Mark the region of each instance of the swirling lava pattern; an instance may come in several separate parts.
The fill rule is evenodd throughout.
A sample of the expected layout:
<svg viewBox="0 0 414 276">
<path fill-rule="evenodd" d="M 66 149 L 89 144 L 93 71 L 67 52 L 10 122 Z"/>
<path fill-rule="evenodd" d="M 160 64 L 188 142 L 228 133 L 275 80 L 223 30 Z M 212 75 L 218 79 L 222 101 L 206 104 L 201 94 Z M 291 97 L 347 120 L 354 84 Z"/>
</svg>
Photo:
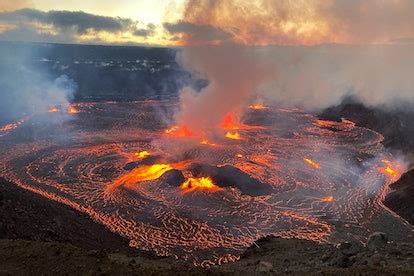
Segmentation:
<svg viewBox="0 0 414 276">
<path fill-rule="evenodd" d="M 240 141 L 217 137 L 214 146 L 204 144 L 185 142 L 193 162 L 217 165 L 230 164 L 272 187 L 272 192 L 262 196 L 249 196 L 232 187 L 222 188 L 213 191 L 205 190 L 184 191 L 164 183 L 163 178 L 110 189 L 107 188 L 126 172 L 124 166 L 136 158 L 134 152 L 145 150 L 164 156 L 174 156 L 173 148 L 161 145 L 166 138 L 163 130 L 167 127 L 160 119 L 173 104 L 162 102 L 145 101 L 132 103 L 86 103 L 76 105 L 78 113 L 71 115 L 73 119 L 63 122 L 53 119 L 57 114 L 43 114 L 41 121 L 34 117 L 0 139 L 1 173 L 10 180 L 28 189 L 81 210 L 113 231 L 129 239 L 132 246 L 162 255 L 186 259 L 200 265 L 219 264 L 237 259 L 244 250 L 259 238 L 268 235 L 332 242 L 351 237 L 362 241 L 372 230 L 382 230 L 402 239 L 412 234 L 412 229 L 407 223 L 383 206 L 381 202 L 388 185 L 395 178 L 385 172 L 383 158 L 392 159 L 382 148 L 382 135 L 368 129 L 357 127 L 350 121 L 334 122 L 316 120 L 315 116 L 296 109 L 288 110 L 273 108 L 247 111 L 246 121 L 261 127 L 239 129 Z M 50 124 L 36 123 L 44 120 L 49 117 Z"/>
</svg>

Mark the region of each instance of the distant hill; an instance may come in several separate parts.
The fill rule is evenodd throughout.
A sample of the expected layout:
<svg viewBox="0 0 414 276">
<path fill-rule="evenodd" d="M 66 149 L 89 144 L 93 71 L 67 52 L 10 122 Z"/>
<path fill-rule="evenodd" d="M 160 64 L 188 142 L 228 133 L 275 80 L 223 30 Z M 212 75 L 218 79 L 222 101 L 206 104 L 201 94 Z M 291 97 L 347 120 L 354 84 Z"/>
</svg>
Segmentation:
<svg viewBox="0 0 414 276">
<path fill-rule="evenodd" d="M 56 78 L 62 75 L 66 75 L 73 80 L 77 85 L 74 101 L 98 101 L 105 100 L 126 101 L 150 98 L 168 98 L 177 96 L 178 90 L 186 84 L 198 88 L 204 86 L 206 81 L 195 79 L 190 73 L 183 70 L 177 63 L 175 59 L 176 54 L 179 49 L 169 48 L 126 46 L 111 46 L 38 43 L 0 42 L 0 59 L 12 60 L 18 58 L 22 62 L 36 70 L 44 70 L 52 78 Z M 10 68 L 6 68 L 11 63 L 3 63 L 0 67 L 0 71 L 6 75 Z"/>
</svg>

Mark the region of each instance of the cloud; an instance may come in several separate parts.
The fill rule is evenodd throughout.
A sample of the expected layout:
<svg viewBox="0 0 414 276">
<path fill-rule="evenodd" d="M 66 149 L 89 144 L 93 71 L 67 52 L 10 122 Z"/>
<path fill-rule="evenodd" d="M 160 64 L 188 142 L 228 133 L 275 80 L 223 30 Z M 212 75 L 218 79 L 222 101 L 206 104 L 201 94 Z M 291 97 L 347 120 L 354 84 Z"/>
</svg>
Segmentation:
<svg viewBox="0 0 414 276">
<path fill-rule="evenodd" d="M 154 34 L 156 26 L 154 24 L 150 23 L 151 24 L 147 24 L 146 28 L 140 28 L 138 29 L 133 32 L 134 36 L 143 37 L 148 37 Z"/>
<path fill-rule="evenodd" d="M 30 2 L 29 4 L 28 1 L 24 0 L 3 0 L 1 1 L 0 2 L 0 12 L 3 11 L 10 11 L 19 9 L 30 6 Z"/>
<path fill-rule="evenodd" d="M 78 11 L 49 11 L 47 12 L 28 8 L 17 10 L 0 12 L 0 39 L 4 40 L 19 41 L 27 41 L 50 42 L 75 43 L 80 41 L 85 42 L 105 42 L 108 37 L 112 39 L 111 43 L 120 43 L 116 39 L 125 38 L 132 39 L 134 36 L 146 38 L 154 34 L 156 26 L 152 24 L 145 25 L 138 21 L 126 18 L 102 16 Z"/>
<path fill-rule="evenodd" d="M 116 18 L 91 14 L 80 11 L 75 12 L 71 11 L 53 11 L 45 12 L 33 9 L 21 9 L 16 11 L 0 13 L 0 20 L 11 23 L 38 23 L 49 24 L 59 30 L 74 29 L 77 33 L 82 34 L 90 30 L 95 31 L 119 32 L 134 27 L 134 22 L 130 19 Z"/>
<path fill-rule="evenodd" d="M 186 39 L 186 44 L 192 44 L 209 43 L 217 41 L 224 41 L 230 39 L 232 36 L 232 34 L 223 30 L 219 28 L 214 27 L 210 25 L 199 25 L 184 21 L 179 21 L 175 23 L 164 23 L 163 25 L 166 30 L 171 34 L 175 35 L 176 34 L 182 34 L 185 41 Z"/>
</svg>

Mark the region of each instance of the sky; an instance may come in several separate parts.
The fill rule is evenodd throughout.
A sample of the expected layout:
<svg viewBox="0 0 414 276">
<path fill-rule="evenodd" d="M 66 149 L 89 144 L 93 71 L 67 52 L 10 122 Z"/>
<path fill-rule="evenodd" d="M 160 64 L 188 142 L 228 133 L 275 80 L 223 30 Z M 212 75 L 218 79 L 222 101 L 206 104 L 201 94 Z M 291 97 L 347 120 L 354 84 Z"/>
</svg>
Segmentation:
<svg viewBox="0 0 414 276">
<path fill-rule="evenodd" d="M 69 43 L 129 45 L 157 45 L 172 46 L 234 43 L 246 45 L 314 45 L 327 43 L 348 44 L 389 44 L 414 43 L 414 1 L 410 0 L 236 0 L 75 0 L 68 1 L 47 0 L 0 0 L 0 40 Z"/>
</svg>

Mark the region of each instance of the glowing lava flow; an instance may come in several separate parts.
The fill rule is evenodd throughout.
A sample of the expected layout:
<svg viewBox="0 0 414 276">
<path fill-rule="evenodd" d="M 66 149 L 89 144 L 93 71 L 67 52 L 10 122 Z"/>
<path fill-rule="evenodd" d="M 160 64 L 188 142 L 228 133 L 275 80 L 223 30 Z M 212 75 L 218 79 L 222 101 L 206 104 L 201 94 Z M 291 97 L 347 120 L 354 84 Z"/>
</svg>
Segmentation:
<svg viewBox="0 0 414 276">
<path fill-rule="evenodd" d="M 27 122 L 20 126 L 23 135 L 36 130 L 32 140 L 22 135 L 0 138 L 0 174 L 16 184 L 68 205 L 85 213 L 112 231 L 128 239 L 131 246 L 163 256 L 168 256 L 207 266 L 236 260 L 258 238 L 271 235 L 286 238 L 294 238 L 336 243 L 348 240 L 350 235 L 362 241 L 379 227 L 397 239 L 406 240 L 412 233 L 412 227 L 381 204 L 383 197 L 389 186 L 404 170 L 404 166 L 383 148 L 383 136 L 371 130 L 359 127 L 349 122 L 315 121 L 318 117 L 299 110 L 269 108 L 264 112 L 246 112 L 246 120 L 255 126 L 241 124 L 238 130 L 222 129 L 219 122 L 215 136 L 199 133 L 192 142 L 184 138 L 161 146 L 153 140 L 175 138 L 164 133 L 160 116 L 154 111 L 163 109 L 165 103 L 145 102 L 130 103 L 92 103 L 87 107 L 80 103 L 75 104 L 83 113 L 74 120 L 53 122 L 44 125 L 44 131 L 39 132 Z M 243 142 L 222 142 L 226 132 L 239 132 Z M 185 146 L 182 154 L 169 146 L 182 141 Z M 217 147 L 208 146 L 217 138 L 220 143 Z M 191 161 L 180 163 L 181 157 Z M 262 126 L 261 121 L 274 123 Z M 147 156 L 146 150 L 153 156 L 143 160 Z M 208 181 L 208 176 L 217 182 Z M 335 159 L 342 162 L 328 162 Z M 13 129 L 14 125 L 4 128 Z M 341 231 L 336 231 L 339 224 Z"/>
<path fill-rule="evenodd" d="M 25 117 L 16 122 L 4 125 L 3 127 L 0 127 L 0 137 L 4 136 L 5 135 L 10 131 L 15 129 L 22 125 L 29 117 Z"/>
<path fill-rule="evenodd" d="M 236 132 L 232 133 L 233 132 L 227 132 L 225 136 L 227 138 L 232 139 L 239 140 L 241 139 L 240 134 Z"/>
<path fill-rule="evenodd" d="M 161 177 L 165 173 L 171 170 L 176 169 L 182 169 L 189 163 L 185 161 L 177 163 L 169 164 L 160 163 L 162 164 L 144 165 L 134 169 L 128 173 L 120 177 L 114 182 L 107 187 L 107 191 L 112 191 L 118 187 L 124 184 L 124 185 L 129 186 L 134 185 L 140 182 L 155 180 Z"/>
<path fill-rule="evenodd" d="M 326 202 L 332 202 L 336 199 L 332 196 L 327 196 L 322 198 L 321 197 L 321 201 Z"/>
<path fill-rule="evenodd" d="M 399 174 L 398 173 L 396 169 L 394 168 L 389 160 L 387 160 L 385 159 L 381 161 L 387 166 L 380 169 L 385 173 L 389 175 L 394 178 L 398 177 Z"/>
<path fill-rule="evenodd" d="M 213 181 L 210 177 L 206 177 L 194 178 L 190 177 L 192 178 L 188 178 L 185 182 L 181 184 L 180 188 L 187 191 L 200 190 L 219 190 L 220 188 L 216 185 L 215 185 Z"/>
<path fill-rule="evenodd" d="M 166 164 L 155 164 L 153 165 L 144 165 L 134 169 L 130 172 L 128 174 L 124 175 L 119 178 L 113 183 L 107 187 L 107 191 L 112 191 L 123 184 L 127 185 L 133 185 L 139 182 L 147 181 L 152 180 L 158 179 L 160 177 L 166 172 L 174 169 L 172 165 Z"/>
<path fill-rule="evenodd" d="M 135 156 L 139 158 L 142 159 L 146 157 L 151 155 L 150 152 L 149 152 L 145 150 L 143 151 L 142 151 L 134 153 L 134 157 Z"/>
<path fill-rule="evenodd" d="M 173 126 L 168 129 L 165 130 L 165 133 L 168 135 L 175 137 L 192 137 L 197 135 L 186 126 Z"/>
<path fill-rule="evenodd" d="M 49 108 L 48 112 L 51 113 L 55 113 L 59 111 L 56 107 L 52 107 L 50 108 Z"/>
<path fill-rule="evenodd" d="M 304 157 L 304 161 L 310 165 L 314 168 L 316 169 L 320 169 L 320 165 L 312 160 L 313 159 L 305 158 Z"/>
<path fill-rule="evenodd" d="M 250 109 L 261 110 L 266 109 L 268 108 L 264 105 L 260 103 L 256 103 L 258 104 L 250 105 L 249 107 Z"/>
<path fill-rule="evenodd" d="M 231 129 L 239 129 L 239 126 L 234 123 L 233 117 L 231 113 L 227 113 L 223 119 L 221 126 L 222 128 Z"/>
<path fill-rule="evenodd" d="M 67 111 L 68 113 L 73 114 L 79 113 L 79 112 L 74 106 L 70 106 Z"/>
</svg>

